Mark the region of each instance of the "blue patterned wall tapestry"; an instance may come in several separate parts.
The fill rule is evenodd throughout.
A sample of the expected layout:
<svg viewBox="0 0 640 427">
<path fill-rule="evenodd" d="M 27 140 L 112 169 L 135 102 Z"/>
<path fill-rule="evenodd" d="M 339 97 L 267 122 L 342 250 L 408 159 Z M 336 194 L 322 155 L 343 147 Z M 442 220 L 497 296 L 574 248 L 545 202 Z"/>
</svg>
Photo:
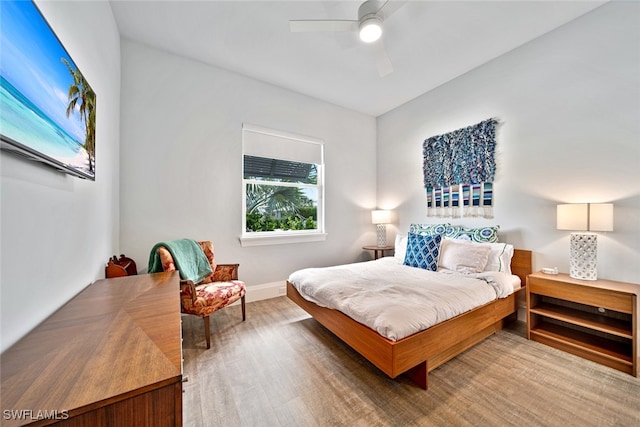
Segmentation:
<svg viewBox="0 0 640 427">
<path fill-rule="evenodd" d="M 423 144 L 423 160 L 424 182 L 427 198 L 427 215 L 441 217 L 477 216 L 493 218 L 493 193 L 492 183 L 495 177 L 496 166 L 495 161 L 495 131 L 498 121 L 492 118 L 471 126 L 426 139 Z"/>
</svg>

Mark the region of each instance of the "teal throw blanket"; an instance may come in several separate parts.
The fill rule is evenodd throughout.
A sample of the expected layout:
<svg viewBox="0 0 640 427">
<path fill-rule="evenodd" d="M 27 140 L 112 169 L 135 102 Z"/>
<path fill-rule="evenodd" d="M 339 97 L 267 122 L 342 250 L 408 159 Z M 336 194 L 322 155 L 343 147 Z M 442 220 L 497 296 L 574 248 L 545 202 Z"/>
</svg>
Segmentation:
<svg viewBox="0 0 640 427">
<path fill-rule="evenodd" d="M 180 239 L 178 240 L 168 241 L 157 243 L 152 249 L 149 256 L 148 273 L 163 272 L 163 267 L 157 249 L 162 246 L 166 247 L 172 256 L 177 270 L 179 271 L 181 279 L 186 280 L 190 280 L 196 284 L 212 273 L 211 266 L 202 249 L 195 240 L 187 239 Z"/>
</svg>

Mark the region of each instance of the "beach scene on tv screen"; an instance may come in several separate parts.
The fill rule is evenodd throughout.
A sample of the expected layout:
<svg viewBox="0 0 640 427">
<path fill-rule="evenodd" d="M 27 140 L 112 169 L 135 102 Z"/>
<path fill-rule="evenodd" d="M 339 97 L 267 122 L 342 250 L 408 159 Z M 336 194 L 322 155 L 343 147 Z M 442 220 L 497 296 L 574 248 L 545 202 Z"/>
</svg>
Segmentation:
<svg viewBox="0 0 640 427">
<path fill-rule="evenodd" d="M 0 130 L 3 140 L 18 143 L 57 161 L 65 166 L 91 178 L 95 178 L 95 110 L 96 96 L 33 2 L 29 1 L 1 1 L 0 27 L 1 31 L 0 62 Z"/>
</svg>

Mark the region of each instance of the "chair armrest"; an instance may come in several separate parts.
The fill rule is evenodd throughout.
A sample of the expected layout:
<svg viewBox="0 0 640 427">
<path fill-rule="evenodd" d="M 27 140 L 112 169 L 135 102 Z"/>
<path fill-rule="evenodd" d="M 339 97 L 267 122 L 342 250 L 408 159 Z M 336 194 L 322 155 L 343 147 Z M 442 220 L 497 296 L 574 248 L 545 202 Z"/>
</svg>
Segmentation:
<svg viewBox="0 0 640 427">
<path fill-rule="evenodd" d="M 213 274 L 214 281 L 223 281 L 238 280 L 238 272 L 239 264 L 217 264 L 216 268 Z"/>
<path fill-rule="evenodd" d="M 195 301 L 197 296 L 195 286 L 192 280 L 180 280 L 180 291 L 181 305 L 185 306 L 184 302 L 188 302 L 187 306 L 191 306 Z"/>
<path fill-rule="evenodd" d="M 160 246 L 157 250 L 157 254 L 159 255 L 162 266 L 164 272 L 176 271 L 175 263 L 168 249 L 164 246 Z"/>
</svg>

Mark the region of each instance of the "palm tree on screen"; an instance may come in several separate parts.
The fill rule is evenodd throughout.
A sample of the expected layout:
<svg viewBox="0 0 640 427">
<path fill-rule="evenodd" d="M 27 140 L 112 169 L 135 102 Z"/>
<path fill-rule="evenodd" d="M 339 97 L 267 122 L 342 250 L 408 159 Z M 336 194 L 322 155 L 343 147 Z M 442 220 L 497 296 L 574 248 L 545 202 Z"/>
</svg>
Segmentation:
<svg viewBox="0 0 640 427">
<path fill-rule="evenodd" d="M 88 155 L 89 169 L 92 173 L 94 171 L 95 153 L 95 119 L 96 95 L 78 69 L 73 69 L 69 63 L 65 58 L 61 58 L 62 62 L 66 65 L 73 78 L 73 84 L 70 85 L 68 95 L 69 103 L 66 110 L 66 116 L 69 117 L 71 113 L 77 109 L 81 118 L 85 124 L 85 132 L 86 138 L 83 146 Z"/>
</svg>

